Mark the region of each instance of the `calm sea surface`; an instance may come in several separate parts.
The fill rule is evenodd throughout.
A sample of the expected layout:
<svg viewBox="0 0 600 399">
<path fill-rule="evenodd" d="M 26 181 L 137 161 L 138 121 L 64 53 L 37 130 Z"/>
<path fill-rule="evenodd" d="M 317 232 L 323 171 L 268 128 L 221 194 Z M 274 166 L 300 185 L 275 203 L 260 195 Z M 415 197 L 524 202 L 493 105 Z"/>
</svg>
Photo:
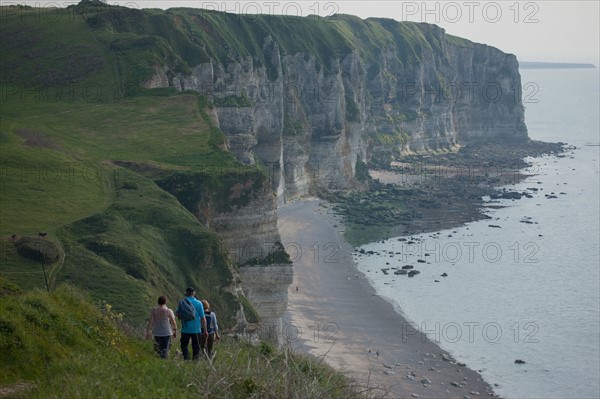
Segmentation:
<svg viewBox="0 0 600 399">
<path fill-rule="evenodd" d="M 379 255 L 355 257 L 359 269 L 364 272 L 377 292 L 394 304 L 395 308 L 456 358 L 481 373 L 490 384 L 497 384 L 496 392 L 509 398 L 600 398 L 600 278 L 599 271 L 600 221 L 599 162 L 600 158 L 599 91 L 598 70 L 521 70 L 529 136 L 535 140 L 568 142 L 578 148 L 564 157 L 535 158 L 529 172 L 534 175 L 513 185 L 518 190 L 537 189 L 529 199 L 492 201 L 488 214 L 493 218 L 454 229 L 404 238 L 399 237 L 363 246 L 365 250 L 377 251 Z M 382 273 L 381 268 L 411 265 L 422 273 L 413 277 Z M 515 364 L 516 359 L 522 359 L 526 364 Z M 500 210 L 492 205 L 505 205 Z"/>
</svg>

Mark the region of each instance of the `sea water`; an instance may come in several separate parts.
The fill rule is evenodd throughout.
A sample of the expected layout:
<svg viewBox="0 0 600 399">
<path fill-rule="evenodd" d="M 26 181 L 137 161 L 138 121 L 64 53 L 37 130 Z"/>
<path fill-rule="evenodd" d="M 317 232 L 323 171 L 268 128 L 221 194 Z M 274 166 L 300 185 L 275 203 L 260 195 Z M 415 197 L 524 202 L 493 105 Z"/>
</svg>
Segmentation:
<svg viewBox="0 0 600 399">
<path fill-rule="evenodd" d="M 562 157 L 544 157 L 531 159 L 530 177 L 515 182 L 510 188 L 521 191 L 532 188 L 533 198 L 491 201 L 487 214 L 492 218 L 474 222 L 458 228 L 410 237 L 399 237 L 363 246 L 366 251 L 375 251 L 379 255 L 355 256 L 358 267 L 368 278 L 377 293 L 388 300 L 412 323 L 404 328 L 402 334 L 411 334 L 418 327 L 458 360 L 479 371 L 500 395 L 511 398 L 600 398 L 600 303 L 599 134 L 599 93 L 598 70 L 523 70 L 522 75 L 527 123 L 531 139 L 568 143 L 578 148 Z M 381 268 L 411 265 L 421 273 L 411 278 L 405 275 L 383 274 Z M 516 359 L 524 360 L 524 364 L 515 363 Z"/>
</svg>

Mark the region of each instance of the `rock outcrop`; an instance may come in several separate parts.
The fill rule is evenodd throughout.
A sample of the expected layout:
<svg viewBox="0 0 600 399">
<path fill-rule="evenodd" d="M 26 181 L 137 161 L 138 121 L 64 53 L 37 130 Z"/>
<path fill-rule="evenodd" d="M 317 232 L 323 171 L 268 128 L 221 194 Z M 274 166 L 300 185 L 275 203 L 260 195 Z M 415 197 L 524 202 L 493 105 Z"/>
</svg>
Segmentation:
<svg viewBox="0 0 600 399">
<path fill-rule="evenodd" d="M 259 337 L 275 343 L 279 345 L 283 344 L 284 339 L 281 332 L 284 327 L 281 317 L 287 308 L 288 296 L 288 287 L 292 282 L 293 276 L 293 272 L 291 264 L 275 264 L 271 265 L 262 265 L 241 267 L 240 270 L 243 291 L 246 296 L 251 302 L 261 317 L 262 322 L 260 327 L 257 331 Z"/>
<path fill-rule="evenodd" d="M 277 226 L 277 207 L 274 194 L 270 189 L 270 185 L 264 184 L 246 205 L 237 207 L 228 212 L 220 212 L 215 214 L 211 221 L 211 227 L 222 236 L 230 254 L 240 267 L 241 286 L 245 295 L 254 306 L 262 321 L 261 327 L 257 331 L 259 338 L 268 340 L 277 344 L 281 344 L 281 334 L 277 334 L 282 324 L 281 318 L 287 308 L 288 294 L 288 287 L 292 282 L 293 274 L 291 262 L 282 262 L 277 258 L 277 254 L 287 257 L 280 247 L 280 238 Z"/>
</svg>

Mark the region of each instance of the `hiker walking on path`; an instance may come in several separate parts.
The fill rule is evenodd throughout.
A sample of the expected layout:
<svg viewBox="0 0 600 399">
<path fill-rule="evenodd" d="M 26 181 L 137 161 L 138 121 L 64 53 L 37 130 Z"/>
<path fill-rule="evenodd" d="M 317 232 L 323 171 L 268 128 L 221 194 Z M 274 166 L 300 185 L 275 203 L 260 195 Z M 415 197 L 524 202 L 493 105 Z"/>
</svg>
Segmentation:
<svg viewBox="0 0 600 399">
<path fill-rule="evenodd" d="M 182 321 L 181 338 L 180 342 L 182 354 L 185 360 L 189 359 L 188 345 L 191 339 L 192 351 L 192 359 L 198 359 L 200 354 L 200 338 L 201 328 L 207 336 L 206 327 L 206 322 L 203 304 L 199 300 L 195 298 L 195 291 L 193 287 L 188 287 L 185 292 L 185 298 L 179 301 L 176 313 L 178 317 Z"/>
<path fill-rule="evenodd" d="M 208 335 L 203 335 L 201 339 L 201 348 L 206 354 L 208 358 L 212 358 L 212 351 L 213 345 L 215 341 L 217 342 L 221 340 L 216 315 L 214 311 L 211 311 L 210 305 L 207 300 L 201 300 L 205 310 L 206 325 L 206 329 L 202 331 L 207 331 Z"/>
<path fill-rule="evenodd" d="M 171 337 L 176 338 L 177 326 L 173 311 L 166 306 L 167 300 L 166 296 L 160 296 L 158 299 L 158 306 L 153 308 L 152 308 L 149 321 L 148 322 L 145 335 L 148 339 L 151 331 L 154 337 L 154 348 L 158 355 L 163 358 L 167 358 L 169 353 Z"/>
</svg>

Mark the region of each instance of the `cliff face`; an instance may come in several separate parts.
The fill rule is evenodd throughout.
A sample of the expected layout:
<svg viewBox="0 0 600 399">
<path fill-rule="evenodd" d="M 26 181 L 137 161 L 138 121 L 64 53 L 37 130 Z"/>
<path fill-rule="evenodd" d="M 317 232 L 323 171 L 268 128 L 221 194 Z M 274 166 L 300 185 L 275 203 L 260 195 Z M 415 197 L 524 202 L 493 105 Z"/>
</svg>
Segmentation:
<svg viewBox="0 0 600 399">
<path fill-rule="evenodd" d="M 268 180 L 253 188 L 248 201 L 210 213 L 210 218 L 204 217 L 207 202 L 198 197 L 197 216 L 222 236 L 241 270 L 245 292 L 265 321 L 276 322 L 285 309 L 291 274 L 290 265 L 267 260 L 280 240 L 276 225 L 278 205 L 316 190 L 349 189 L 360 185 L 355 176 L 357 167 L 364 164 L 387 165 L 391 160 L 409 152 L 449 150 L 469 142 L 482 140 L 505 141 L 527 140 L 516 58 L 491 47 L 448 35 L 439 27 L 427 24 L 402 23 L 385 19 L 362 20 L 351 16 L 338 16 L 334 18 L 252 17 L 201 10 L 175 9 L 150 16 L 133 10 L 116 17 L 99 14 L 88 20 L 93 27 L 108 25 L 117 31 L 135 32 L 141 36 L 136 43 L 156 42 L 157 50 L 152 69 L 143 82 L 147 88 L 170 87 L 202 93 L 214 107 L 213 121 L 227 137 L 227 146 L 240 163 L 266 169 Z"/>
<path fill-rule="evenodd" d="M 282 250 L 280 243 L 281 239 L 277 227 L 277 211 L 276 198 L 268 182 L 255 190 L 251 199 L 247 204 L 236 207 L 226 212 L 217 212 L 212 218 L 210 226 L 221 235 L 228 249 L 229 254 L 240 267 L 241 286 L 244 294 L 254 306 L 262 321 L 262 327 L 257 330 L 258 337 L 280 344 L 281 335 L 276 333 L 282 324 L 281 318 L 287 307 L 288 296 L 287 292 L 293 278 L 292 263 L 280 260 L 281 256 L 287 261 L 287 255 Z"/>
<path fill-rule="evenodd" d="M 520 97 L 520 79 L 516 58 L 494 48 L 446 35 L 441 28 L 426 24 L 404 24 L 388 20 L 362 21 L 350 17 L 336 22 L 354 31 L 348 37 L 350 42 L 319 51 L 309 45 L 291 51 L 277 32 L 258 34 L 250 28 L 247 34 L 254 37 L 255 53 L 236 52 L 232 47 L 226 47 L 227 55 L 217 53 L 185 72 L 171 72 L 167 64 L 155 70 L 151 85 L 175 86 L 179 90 L 192 90 L 204 94 L 215 106 L 217 123 L 228 139 L 229 148 L 243 164 L 261 163 L 268 170 L 270 190 L 266 189 L 248 205 L 214 216 L 211 227 L 224 237 L 230 251 L 241 265 L 255 257 L 264 257 L 279 240 L 276 224 L 276 205 L 309 194 L 311 188 L 330 189 L 347 189 L 358 185 L 355 176 L 357 163 L 388 164 L 393 159 L 410 152 L 448 150 L 472 141 L 487 140 L 527 140 L 527 132 L 524 122 L 524 110 Z M 240 268 L 244 290 L 266 324 L 278 325 L 287 304 L 287 288 L 292 280 L 291 266 L 264 264 Z M 203 14 L 195 22 L 204 29 L 229 29 L 236 21 L 223 16 L 216 21 Z M 368 28 L 380 30 L 377 38 L 366 38 Z M 163 78 L 169 74 L 173 77 L 168 82 Z"/>
<path fill-rule="evenodd" d="M 421 41 L 408 45 L 395 42 L 381 42 L 385 47 L 373 49 L 350 48 L 345 55 L 332 51 L 328 58 L 307 50 L 284 54 L 272 35 L 266 35 L 260 45 L 260 56 L 231 53 L 225 62 L 216 58 L 194 66 L 190 73 L 176 73 L 168 83 L 164 78 L 168 65 L 158 69 L 148 82 L 174 86 L 181 90 L 195 90 L 205 95 L 215 104 L 219 127 L 228 137 L 229 147 L 241 163 L 253 164 L 259 160 L 266 166 L 278 203 L 307 194 L 311 185 L 331 189 L 352 188 L 357 161 L 384 164 L 406 152 L 450 149 L 475 140 L 527 140 L 527 134 L 520 94 L 520 79 L 516 58 L 489 46 L 473 43 L 447 35 L 441 28 L 424 23 L 410 27 L 422 36 Z M 395 36 L 401 23 L 385 20 L 368 20 Z"/>
<path fill-rule="evenodd" d="M 473 141 L 528 140 L 516 57 L 494 48 L 449 35 L 435 25 L 372 18 L 365 20 L 346 15 L 336 15 L 331 18 L 239 15 L 199 9 L 172 9 L 165 11 L 145 11 L 110 7 L 85 2 L 76 7 L 92 31 L 113 54 L 119 79 L 129 84 L 138 83 L 150 88 L 169 87 L 203 93 L 214 106 L 217 126 L 226 134 L 229 149 L 242 164 L 252 165 L 258 163 L 266 168 L 278 204 L 309 193 L 310 188 L 345 189 L 355 186 L 356 163 L 386 164 L 393 158 L 412 151 L 444 150 Z"/>
</svg>

